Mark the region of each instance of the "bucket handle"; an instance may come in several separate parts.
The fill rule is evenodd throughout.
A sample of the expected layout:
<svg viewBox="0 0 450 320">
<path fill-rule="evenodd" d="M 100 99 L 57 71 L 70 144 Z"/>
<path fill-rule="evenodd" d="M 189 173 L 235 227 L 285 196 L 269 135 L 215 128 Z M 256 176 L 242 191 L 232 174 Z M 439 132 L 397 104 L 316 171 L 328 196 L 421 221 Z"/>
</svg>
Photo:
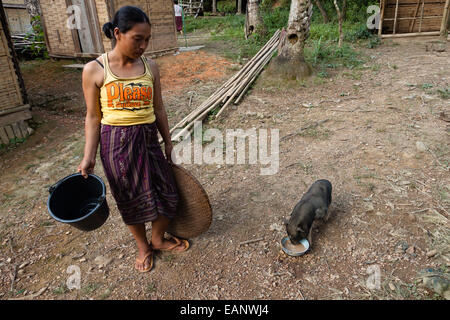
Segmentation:
<svg viewBox="0 0 450 320">
<path fill-rule="evenodd" d="M 60 182 L 55 183 L 54 185 L 50 186 L 48 190 L 51 195 L 57 187 L 62 183 Z"/>
<path fill-rule="evenodd" d="M 49 187 L 48 191 L 51 195 L 55 190 L 62 182 L 63 181 L 58 181 L 58 182 Z M 99 204 L 101 204 L 105 201 L 106 197 L 105 195 L 101 195 L 97 200 Z"/>
</svg>

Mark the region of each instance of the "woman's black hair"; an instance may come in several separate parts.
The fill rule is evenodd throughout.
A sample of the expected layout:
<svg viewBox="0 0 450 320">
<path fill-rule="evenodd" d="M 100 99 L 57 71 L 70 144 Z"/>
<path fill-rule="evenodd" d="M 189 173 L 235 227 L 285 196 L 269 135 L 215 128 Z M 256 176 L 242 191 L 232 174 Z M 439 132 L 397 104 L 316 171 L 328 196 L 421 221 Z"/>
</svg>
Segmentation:
<svg viewBox="0 0 450 320">
<path fill-rule="evenodd" d="M 121 33 L 125 33 L 134 27 L 135 24 L 140 23 L 147 23 L 151 25 L 150 21 L 146 13 L 139 8 L 134 6 L 124 6 L 117 11 L 112 22 L 108 22 L 104 24 L 102 29 L 106 36 L 110 39 L 115 39 L 114 34 L 114 30 L 117 26 Z"/>
</svg>

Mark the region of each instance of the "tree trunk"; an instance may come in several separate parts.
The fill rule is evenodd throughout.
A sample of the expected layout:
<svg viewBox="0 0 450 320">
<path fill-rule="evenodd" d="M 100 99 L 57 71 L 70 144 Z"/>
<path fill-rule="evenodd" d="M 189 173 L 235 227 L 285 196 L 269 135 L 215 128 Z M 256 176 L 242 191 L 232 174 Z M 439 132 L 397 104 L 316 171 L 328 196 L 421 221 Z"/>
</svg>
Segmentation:
<svg viewBox="0 0 450 320">
<path fill-rule="evenodd" d="M 216 14 L 217 12 L 217 0 L 212 0 L 212 13 Z"/>
<path fill-rule="evenodd" d="M 328 23 L 329 21 L 329 19 L 326 11 L 323 7 L 320 1 L 321 0 L 315 0 L 315 3 L 317 7 L 321 13 L 322 17 L 323 17 L 324 23 Z"/>
<path fill-rule="evenodd" d="M 246 11 L 248 1 L 246 0 L 236 0 L 235 2 L 236 8 L 236 12 L 239 13 L 245 13 Z M 262 0 L 258 1 L 261 2 L 261 1 Z"/>
<path fill-rule="evenodd" d="M 342 12 L 339 7 L 337 1 L 338 0 L 333 0 L 334 2 L 335 7 L 337 12 L 339 25 L 339 40 L 338 44 L 340 48 L 341 47 L 343 42 L 343 34 L 342 30 L 343 18 Z"/>
<path fill-rule="evenodd" d="M 345 0 L 343 0 L 342 9 L 342 18 L 344 22 L 346 20 L 347 6 L 347 1 Z"/>
<path fill-rule="evenodd" d="M 260 14 L 258 0 L 249 0 L 247 3 L 246 15 L 245 28 L 245 38 L 247 39 L 251 34 L 256 32 L 260 34 L 264 33 L 264 29 L 262 21 L 262 18 Z"/>
<path fill-rule="evenodd" d="M 303 79 L 311 74 L 311 69 L 304 59 L 303 53 L 305 42 L 309 35 L 310 24 L 312 13 L 312 0 L 292 0 L 291 3 L 288 24 L 286 31 L 286 40 L 281 48 L 278 56 L 273 61 L 269 67 L 269 74 L 277 74 L 280 78 L 290 80 L 299 80 Z"/>
<path fill-rule="evenodd" d="M 242 14 L 242 0 L 238 0 L 237 3 L 237 14 Z"/>
</svg>

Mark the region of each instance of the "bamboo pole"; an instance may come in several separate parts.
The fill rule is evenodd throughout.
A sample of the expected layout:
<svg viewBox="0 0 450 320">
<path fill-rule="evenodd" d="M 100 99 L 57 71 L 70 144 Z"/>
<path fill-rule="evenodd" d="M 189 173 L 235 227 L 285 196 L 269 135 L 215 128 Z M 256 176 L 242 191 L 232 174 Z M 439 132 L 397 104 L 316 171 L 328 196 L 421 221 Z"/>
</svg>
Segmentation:
<svg viewBox="0 0 450 320">
<path fill-rule="evenodd" d="M 422 4 L 421 15 L 420 19 L 419 32 L 420 33 L 421 31 L 423 19 L 424 7 L 424 0 L 422 0 Z"/>
<path fill-rule="evenodd" d="M 226 103 L 221 109 L 216 116 L 216 120 L 219 117 L 230 103 L 236 96 L 245 86 L 250 78 L 248 77 L 258 69 L 259 65 L 258 65 L 254 67 L 251 74 L 244 79 L 244 80 L 237 88 Z M 268 51 L 264 57 L 265 58 L 272 55 L 274 50 L 277 48 L 278 44 L 276 43 L 272 46 L 271 50 Z"/>
<path fill-rule="evenodd" d="M 264 60 L 255 70 L 250 76 L 248 82 L 247 80 L 246 85 L 240 93 L 238 97 L 234 102 L 234 104 L 238 104 L 238 103 L 241 99 L 245 93 L 257 77 L 270 60 L 272 57 L 273 53 L 278 46 L 278 44 L 275 44 L 276 47 L 273 48 L 272 52 L 265 57 Z"/>
<path fill-rule="evenodd" d="M 443 37 L 445 37 L 448 21 L 450 13 L 449 9 L 450 5 L 450 0 L 446 0 L 446 2 L 444 8 L 442 22 L 441 21 L 440 35 Z"/>
<path fill-rule="evenodd" d="M 415 24 L 416 18 L 417 20 L 417 15 L 420 5 L 420 0 L 418 0 L 414 15 L 413 19 L 414 19 L 410 25 L 409 32 L 412 32 Z"/>
<path fill-rule="evenodd" d="M 214 98 L 217 98 L 217 96 L 223 94 L 223 90 L 229 86 L 232 85 L 235 80 L 241 78 L 253 61 L 258 58 L 260 53 L 266 49 L 268 45 L 270 45 L 279 34 L 282 31 L 278 30 L 274 33 L 272 38 L 261 48 L 257 55 L 255 55 L 240 71 L 235 74 L 227 81 L 211 96 L 199 107 L 192 113 L 187 116 L 170 130 L 171 133 L 177 128 L 181 127 L 191 120 L 193 118 L 203 111 L 204 109 L 208 107 L 208 103 L 211 103 Z M 227 92 L 230 90 L 228 88 Z"/>
<path fill-rule="evenodd" d="M 274 40 L 279 34 L 281 31 L 278 29 L 274 34 L 270 40 L 262 47 L 254 57 L 245 64 L 243 68 L 225 83 L 225 86 L 229 86 L 236 78 L 242 74 L 242 73 L 247 71 L 248 66 L 250 66 L 253 61 L 257 58 L 259 54 L 267 48 Z"/>
<path fill-rule="evenodd" d="M 424 16 L 423 19 L 433 19 L 442 18 L 444 17 L 440 15 L 438 16 Z M 397 18 L 398 21 L 403 20 L 413 20 L 416 18 L 410 17 L 404 17 L 402 18 Z M 391 18 L 388 18 L 383 20 L 387 21 L 392 21 L 395 19 Z"/>
<path fill-rule="evenodd" d="M 395 34 L 390 34 L 382 35 L 382 38 L 398 38 L 405 37 L 424 36 L 435 36 L 440 34 L 440 31 L 433 31 L 431 32 L 423 32 L 409 33 Z"/>
<path fill-rule="evenodd" d="M 222 101 L 224 103 L 226 102 L 226 98 L 230 96 L 233 93 L 237 83 L 243 78 L 244 78 L 249 70 L 253 67 L 254 63 L 258 61 L 263 56 L 266 54 L 268 49 L 271 50 L 273 43 L 278 40 L 277 39 L 281 31 L 277 30 L 272 37 L 266 44 L 263 48 L 259 50 L 257 54 L 244 66 L 243 71 L 240 75 L 234 78 L 232 83 L 229 84 L 232 85 L 227 92 Z"/>
<path fill-rule="evenodd" d="M 398 10 L 399 0 L 396 0 L 395 14 L 394 18 L 393 33 L 394 34 L 396 33 L 396 29 L 397 19 Z"/>
<path fill-rule="evenodd" d="M 265 66 L 271 58 L 271 56 L 267 57 L 264 63 L 259 67 L 257 71 L 252 78 L 248 83 L 239 96 L 235 101 L 234 104 L 238 104 L 245 93 L 254 81 Z"/>
<path fill-rule="evenodd" d="M 235 96 L 240 93 L 244 86 L 248 89 L 248 82 L 254 80 L 256 75 L 255 71 L 260 71 L 265 64 L 266 64 L 278 45 L 281 30 L 277 30 L 268 42 L 259 50 L 257 54 L 250 59 L 239 72 L 236 73 L 218 89 L 203 103 L 174 126 L 170 131 L 172 133 L 176 128 L 184 128 L 172 138 L 172 141 L 176 141 L 184 134 L 191 131 L 190 128 L 194 125 L 195 121 L 203 120 L 209 112 L 218 106 L 221 102 L 225 104 L 221 110 L 230 103 Z M 160 138 L 160 143 L 163 141 Z"/>
<path fill-rule="evenodd" d="M 381 0 L 381 10 L 379 26 L 378 35 L 380 38 L 382 35 L 382 30 L 384 15 L 385 10 L 386 0 Z"/>
</svg>

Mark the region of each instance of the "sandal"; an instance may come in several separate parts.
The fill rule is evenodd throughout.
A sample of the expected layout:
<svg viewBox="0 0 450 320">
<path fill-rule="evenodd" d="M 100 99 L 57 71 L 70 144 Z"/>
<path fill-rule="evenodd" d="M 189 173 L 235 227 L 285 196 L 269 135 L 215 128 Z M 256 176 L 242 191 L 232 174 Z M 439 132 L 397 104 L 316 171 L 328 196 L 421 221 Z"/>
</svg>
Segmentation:
<svg viewBox="0 0 450 320">
<path fill-rule="evenodd" d="M 175 253 L 180 253 L 184 252 L 188 250 L 190 245 L 188 240 L 182 239 L 180 239 L 174 236 L 170 236 L 172 237 L 168 239 L 166 239 L 170 241 L 171 239 L 175 240 L 175 244 L 172 245 L 165 249 L 158 249 L 154 248 L 155 250 L 164 251 L 169 251 Z M 184 249 L 182 250 L 173 250 L 178 247 L 183 243 L 184 243 Z"/>
<path fill-rule="evenodd" d="M 145 264 L 145 262 L 149 256 L 151 257 L 149 266 L 146 268 L 142 270 L 139 269 L 135 267 L 135 269 L 142 273 L 148 272 L 152 269 L 153 265 L 153 251 L 152 251 L 148 253 L 147 253 L 143 259 L 142 260 L 138 259 L 136 259 L 136 262 L 140 264 Z"/>
</svg>

